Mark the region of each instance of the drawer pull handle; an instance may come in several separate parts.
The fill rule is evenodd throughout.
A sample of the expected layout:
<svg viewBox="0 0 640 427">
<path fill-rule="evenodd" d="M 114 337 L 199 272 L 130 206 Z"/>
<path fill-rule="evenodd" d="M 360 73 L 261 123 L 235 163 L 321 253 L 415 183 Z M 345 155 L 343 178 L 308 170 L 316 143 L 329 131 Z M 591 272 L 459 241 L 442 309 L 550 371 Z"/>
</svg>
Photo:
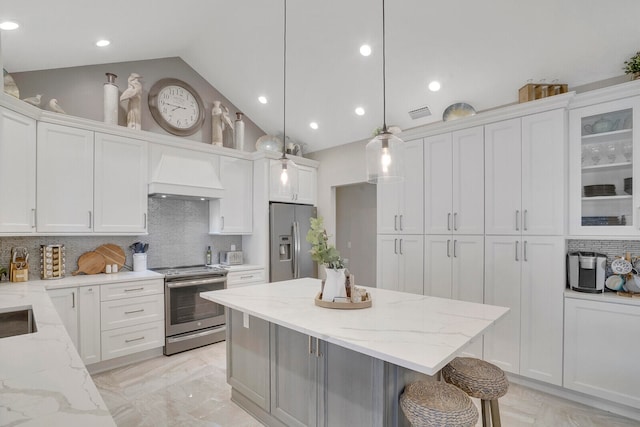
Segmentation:
<svg viewBox="0 0 640 427">
<path fill-rule="evenodd" d="M 140 291 L 144 290 L 144 287 L 140 287 L 138 288 L 124 289 L 124 292 L 127 292 Z"/>
<path fill-rule="evenodd" d="M 251 278 L 254 276 L 252 275 L 246 275 L 244 276 L 240 276 L 241 279 L 246 279 Z"/>
<path fill-rule="evenodd" d="M 144 309 L 141 309 L 137 310 L 124 312 L 125 315 L 130 314 L 139 313 L 144 312 Z"/>
<path fill-rule="evenodd" d="M 133 339 L 129 339 L 125 340 L 125 343 L 127 343 L 143 340 L 146 338 L 143 336 L 141 337 L 135 338 Z"/>
</svg>

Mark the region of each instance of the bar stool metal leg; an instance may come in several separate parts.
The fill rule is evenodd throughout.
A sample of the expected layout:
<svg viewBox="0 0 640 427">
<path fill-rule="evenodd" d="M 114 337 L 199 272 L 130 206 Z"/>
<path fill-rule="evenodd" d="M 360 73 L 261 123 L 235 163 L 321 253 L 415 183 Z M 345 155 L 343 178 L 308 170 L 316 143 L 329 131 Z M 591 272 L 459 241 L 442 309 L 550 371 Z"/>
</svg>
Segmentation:
<svg viewBox="0 0 640 427">
<path fill-rule="evenodd" d="M 486 400 L 481 400 L 481 404 L 482 416 L 483 427 L 489 427 L 491 426 L 490 405 L 490 401 Z"/>
<path fill-rule="evenodd" d="M 498 399 L 495 399 L 490 401 L 491 412 L 491 416 L 493 424 L 493 427 L 501 427 L 500 415 L 499 410 L 499 406 Z"/>
</svg>

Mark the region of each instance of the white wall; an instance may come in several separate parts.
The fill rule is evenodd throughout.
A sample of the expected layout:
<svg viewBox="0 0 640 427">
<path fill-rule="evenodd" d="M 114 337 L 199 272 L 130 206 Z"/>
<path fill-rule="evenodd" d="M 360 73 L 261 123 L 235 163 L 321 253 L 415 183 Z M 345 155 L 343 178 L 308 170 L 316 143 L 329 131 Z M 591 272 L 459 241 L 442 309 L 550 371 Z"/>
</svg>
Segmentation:
<svg viewBox="0 0 640 427">
<path fill-rule="evenodd" d="M 320 162 L 317 177 L 317 201 L 318 215 L 323 217 L 326 230 L 329 235 L 336 236 L 336 208 L 335 187 L 345 185 L 366 182 L 366 167 L 365 148 L 367 141 L 360 141 L 336 147 L 311 153 L 307 157 L 311 158 Z M 330 240 L 335 244 L 335 239 L 331 236 Z"/>
</svg>

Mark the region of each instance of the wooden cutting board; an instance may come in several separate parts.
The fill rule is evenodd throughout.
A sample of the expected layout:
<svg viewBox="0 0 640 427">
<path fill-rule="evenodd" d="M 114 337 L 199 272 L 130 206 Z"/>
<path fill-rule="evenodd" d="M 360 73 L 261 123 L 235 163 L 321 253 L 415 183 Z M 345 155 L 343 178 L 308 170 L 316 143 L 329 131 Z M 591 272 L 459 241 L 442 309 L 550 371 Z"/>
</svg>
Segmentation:
<svg viewBox="0 0 640 427">
<path fill-rule="evenodd" d="M 106 261 L 104 257 L 99 253 L 93 251 L 87 252 L 81 255 L 78 260 L 78 270 L 72 273 L 73 277 L 74 276 L 80 273 L 88 274 L 96 274 L 101 273 L 105 270 Z"/>
<path fill-rule="evenodd" d="M 95 251 L 103 256 L 107 265 L 118 264 L 118 271 L 121 271 L 126 259 L 124 251 L 120 246 L 113 244 L 104 244 L 96 249 Z"/>
</svg>

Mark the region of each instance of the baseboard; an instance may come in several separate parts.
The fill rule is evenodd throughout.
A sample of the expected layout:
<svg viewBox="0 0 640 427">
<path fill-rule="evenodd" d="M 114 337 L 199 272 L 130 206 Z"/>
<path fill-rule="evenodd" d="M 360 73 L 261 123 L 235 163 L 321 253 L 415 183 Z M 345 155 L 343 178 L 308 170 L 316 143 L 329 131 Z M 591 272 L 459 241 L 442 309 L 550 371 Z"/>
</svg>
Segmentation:
<svg viewBox="0 0 640 427">
<path fill-rule="evenodd" d="M 147 350 L 140 352 L 103 361 L 88 365 L 86 367 L 90 374 L 97 374 L 106 371 L 121 367 L 153 358 L 163 355 L 163 347 L 158 347 L 158 348 Z"/>
<path fill-rule="evenodd" d="M 234 388 L 232 388 L 231 400 L 246 412 L 265 425 L 271 427 L 288 427 L 284 424 L 263 409 L 254 403 Z"/>
<path fill-rule="evenodd" d="M 593 396 L 561 387 L 541 382 L 510 373 L 506 373 L 510 382 L 552 395 L 586 405 L 587 406 L 613 413 L 640 422 L 640 409 L 635 408 L 613 402 Z"/>
</svg>

